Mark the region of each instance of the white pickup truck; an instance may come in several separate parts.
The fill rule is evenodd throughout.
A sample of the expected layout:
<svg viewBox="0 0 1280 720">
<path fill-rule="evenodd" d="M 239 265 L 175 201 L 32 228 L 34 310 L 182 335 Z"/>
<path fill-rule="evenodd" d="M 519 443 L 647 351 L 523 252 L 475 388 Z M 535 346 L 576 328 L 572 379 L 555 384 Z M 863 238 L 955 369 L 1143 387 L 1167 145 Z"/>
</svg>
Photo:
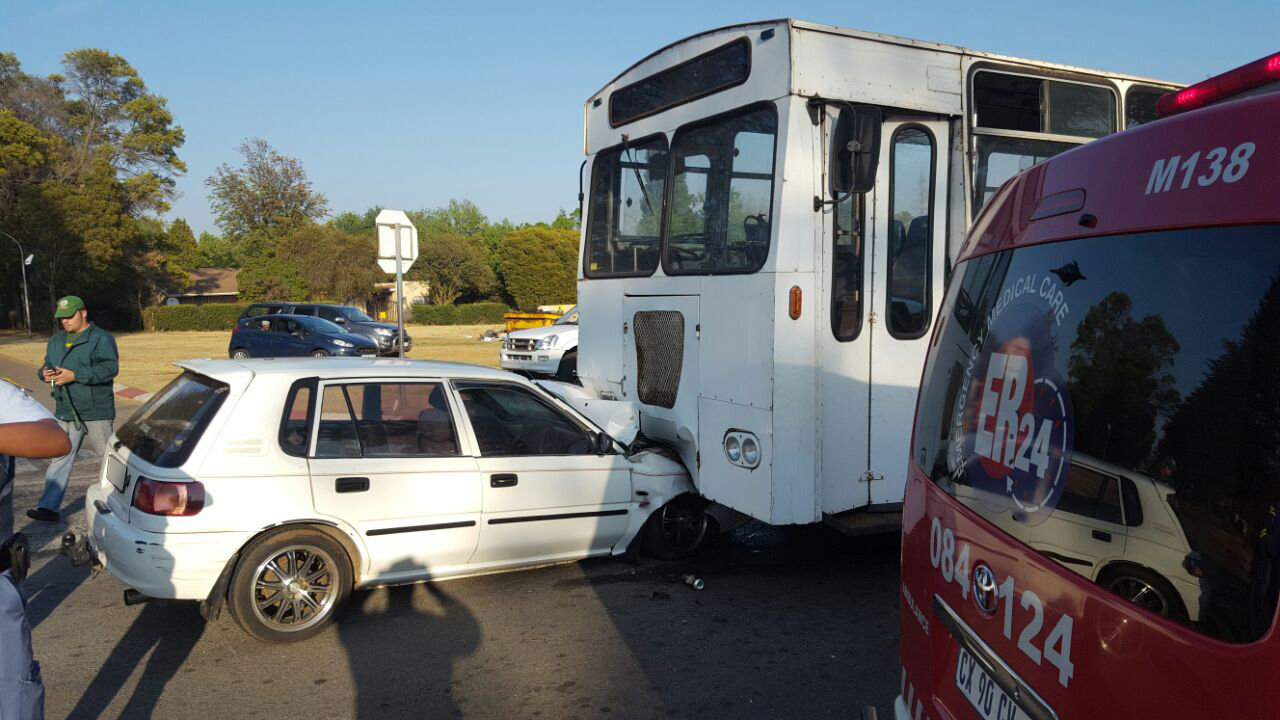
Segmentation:
<svg viewBox="0 0 1280 720">
<path fill-rule="evenodd" d="M 561 382 L 577 382 L 578 308 L 574 306 L 548 327 L 528 329 L 512 332 L 504 339 L 500 351 L 500 364 L 503 369 L 531 375 L 553 376 Z"/>
</svg>

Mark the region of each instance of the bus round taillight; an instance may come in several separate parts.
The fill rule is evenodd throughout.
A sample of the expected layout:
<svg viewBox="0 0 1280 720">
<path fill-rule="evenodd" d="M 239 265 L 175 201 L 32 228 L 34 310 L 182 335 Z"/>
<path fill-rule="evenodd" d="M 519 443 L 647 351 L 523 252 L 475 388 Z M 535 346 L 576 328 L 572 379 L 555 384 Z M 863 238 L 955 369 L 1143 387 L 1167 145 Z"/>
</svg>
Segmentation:
<svg viewBox="0 0 1280 720">
<path fill-rule="evenodd" d="M 202 484 L 198 482 L 170 482 L 138 477 L 133 504 L 140 511 L 150 514 L 164 516 L 191 516 L 200 512 L 205 502 L 205 492 Z"/>
</svg>

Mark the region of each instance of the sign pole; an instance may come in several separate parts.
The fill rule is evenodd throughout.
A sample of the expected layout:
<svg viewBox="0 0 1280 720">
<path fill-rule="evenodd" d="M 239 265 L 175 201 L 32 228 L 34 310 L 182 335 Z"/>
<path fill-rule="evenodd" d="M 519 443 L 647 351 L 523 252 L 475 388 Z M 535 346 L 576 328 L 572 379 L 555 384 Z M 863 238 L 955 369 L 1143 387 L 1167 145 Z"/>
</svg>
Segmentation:
<svg viewBox="0 0 1280 720">
<path fill-rule="evenodd" d="M 398 356 L 404 359 L 404 321 L 403 317 L 404 307 L 401 235 L 402 225 L 397 224 L 395 228 L 395 243 L 396 247 L 395 254 L 396 267 L 397 337 Z"/>
</svg>

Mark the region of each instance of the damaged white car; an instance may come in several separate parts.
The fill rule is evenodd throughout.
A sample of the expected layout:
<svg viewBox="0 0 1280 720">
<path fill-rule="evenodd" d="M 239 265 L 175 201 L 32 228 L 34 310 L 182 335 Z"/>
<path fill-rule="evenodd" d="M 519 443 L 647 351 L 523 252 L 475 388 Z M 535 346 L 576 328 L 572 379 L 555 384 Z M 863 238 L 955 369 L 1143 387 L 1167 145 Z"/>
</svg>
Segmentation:
<svg viewBox="0 0 1280 720">
<path fill-rule="evenodd" d="M 182 362 L 183 372 L 118 429 L 98 482 L 87 493 L 89 535 L 78 540 L 84 552 L 130 588 L 127 599 L 167 598 L 201 601 L 205 617 L 215 616 L 224 603 L 246 632 L 264 641 L 295 641 L 312 635 L 329 623 L 354 588 L 443 579 L 638 550 L 640 543 L 662 558 L 689 555 L 717 530 L 683 467 L 672 455 L 636 444 L 636 412 L 630 404 L 557 397 L 511 373 L 472 366 L 387 359 L 335 359 L 209 360 Z"/>
</svg>

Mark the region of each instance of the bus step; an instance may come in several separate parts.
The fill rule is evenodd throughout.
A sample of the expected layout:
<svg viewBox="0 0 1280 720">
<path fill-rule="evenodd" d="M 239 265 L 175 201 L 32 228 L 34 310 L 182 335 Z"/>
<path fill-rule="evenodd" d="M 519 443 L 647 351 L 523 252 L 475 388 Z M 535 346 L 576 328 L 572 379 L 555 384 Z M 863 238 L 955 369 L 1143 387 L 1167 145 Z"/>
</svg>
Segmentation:
<svg viewBox="0 0 1280 720">
<path fill-rule="evenodd" d="M 894 533 L 900 532 L 902 519 L 901 507 L 899 506 L 891 510 L 870 510 L 866 508 L 857 508 L 838 513 L 824 515 L 824 523 L 845 534 L 852 536 L 861 536 Z"/>
</svg>

